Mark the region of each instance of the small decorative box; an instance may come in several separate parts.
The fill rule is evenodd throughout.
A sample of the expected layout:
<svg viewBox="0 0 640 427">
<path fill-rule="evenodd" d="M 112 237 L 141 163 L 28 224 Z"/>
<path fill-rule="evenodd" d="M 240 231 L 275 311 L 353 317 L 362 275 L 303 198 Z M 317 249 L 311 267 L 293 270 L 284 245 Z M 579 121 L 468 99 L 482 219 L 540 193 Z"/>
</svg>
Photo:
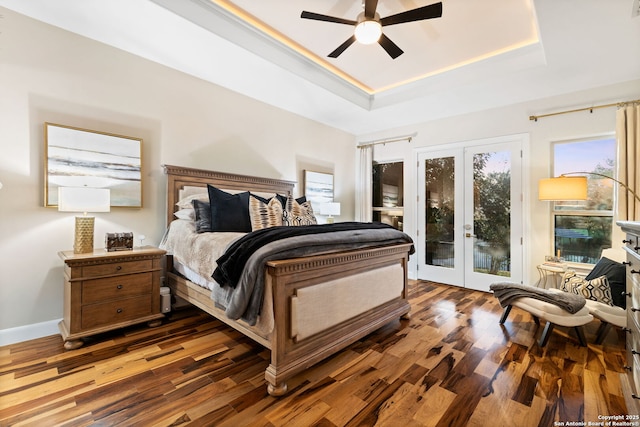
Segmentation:
<svg viewBox="0 0 640 427">
<path fill-rule="evenodd" d="M 114 251 L 133 250 L 133 232 L 123 232 L 121 233 L 106 233 L 105 238 L 105 249 L 109 252 Z"/>
</svg>

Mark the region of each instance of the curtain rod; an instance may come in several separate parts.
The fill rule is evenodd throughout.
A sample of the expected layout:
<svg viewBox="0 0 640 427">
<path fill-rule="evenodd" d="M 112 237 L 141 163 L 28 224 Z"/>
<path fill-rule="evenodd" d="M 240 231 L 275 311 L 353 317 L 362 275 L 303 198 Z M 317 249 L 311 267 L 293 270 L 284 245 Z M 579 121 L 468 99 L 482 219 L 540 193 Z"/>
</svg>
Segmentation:
<svg viewBox="0 0 640 427">
<path fill-rule="evenodd" d="M 539 115 L 533 115 L 529 116 L 529 120 L 536 121 L 540 118 L 565 114 L 584 111 L 589 111 L 592 113 L 594 109 L 607 108 L 617 106 L 619 107 L 628 104 L 636 103 L 640 102 L 640 98 L 636 100 L 607 104 L 570 110 L 562 111 L 558 112 Z"/>
<path fill-rule="evenodd" d="M 413 134 L 382 139 L 369 141 L 364 141 L 357 144 L 358 149 L 359 148 L 381 144 L 391 143 L 392 142 L 405 141 L 411 142 L 413 138 L 418 134 L 415 131 Z"/>
</svg>

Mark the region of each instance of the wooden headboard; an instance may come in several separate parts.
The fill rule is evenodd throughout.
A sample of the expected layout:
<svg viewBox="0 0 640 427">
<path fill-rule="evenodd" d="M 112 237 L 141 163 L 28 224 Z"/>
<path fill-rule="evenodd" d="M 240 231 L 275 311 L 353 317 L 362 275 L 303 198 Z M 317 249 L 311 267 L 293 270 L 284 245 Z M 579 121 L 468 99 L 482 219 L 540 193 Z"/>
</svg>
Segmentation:
<svg viewBox="0 0 640 427">
<path fill-rule="evenodd" d="M 163 165 L 165 173 L 168 177 L 167 184 L 167 225 L 175 219 L 173 214 L 177 211 L 176 203 L 178 202 L 180 190 L 187 186 L 192 187 L 205 187 L 209 184 L 221 189 L 250 191 L 259 192 L 271 192 L 289 196 L 292 193 L 295 182 L 277 179 L 259 177 L 226 173 L 186 167 L 167 165 Z"/>
</svg>

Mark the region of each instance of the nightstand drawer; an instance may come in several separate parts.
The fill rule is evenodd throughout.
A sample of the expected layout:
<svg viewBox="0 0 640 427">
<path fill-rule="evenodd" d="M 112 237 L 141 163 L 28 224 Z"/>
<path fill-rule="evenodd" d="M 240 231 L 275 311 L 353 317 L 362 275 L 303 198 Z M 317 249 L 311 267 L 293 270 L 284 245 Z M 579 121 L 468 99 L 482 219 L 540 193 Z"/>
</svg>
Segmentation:
<svg viewBox="0 0 640 427">
<path fill-rule="evenodd" d="M 136 261 L 109 263 L 83 267 L 82 272 L 83 277 L 89 278 L 90 277 L 96 277 L 119 274 L 134 273 L 153 269 L 153 260 L 140 260 Z"/>
<path fill-rule="evenodd" d="M 129 320 L 152 314 L 152 299 L 151 295 L 145 295 L 143 296 L 129 298 L 105 303 L 88 305 L 82 307 L 81 320 L 81 328 L 86 329 L 115 324 Z"/>
<path fill-rule="evenodd" d="M 82 281 L 82 304 L 89 304 L 140 295 L 146 295 L 152 293 L 153 277 L 153 273 L 152 272 L 142 273 L 88 280 Z"/>
</svg>

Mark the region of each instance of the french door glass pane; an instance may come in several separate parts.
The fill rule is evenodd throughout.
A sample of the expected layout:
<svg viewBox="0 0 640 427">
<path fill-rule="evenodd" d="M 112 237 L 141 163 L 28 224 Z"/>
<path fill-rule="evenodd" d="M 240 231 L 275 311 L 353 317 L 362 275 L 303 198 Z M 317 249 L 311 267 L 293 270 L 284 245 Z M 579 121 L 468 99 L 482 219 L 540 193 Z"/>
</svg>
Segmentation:
<svg viewBox="0 0 640 427">
<path fill-rule="evenodd" d="M 454 182 L 455 176 L 454 163 L 454 157 L 442 157 L 444 158 L 426 159 L 425 164 L 425 188 L 426 218 L 425 237 L 426 243 L 425 264 L 450 268 L 454 268 L 454 243 L 455 187 Z"/>
<path fill-rule="evenodd" d="M 510 221 L 511 205 L 510 193 L 511 181 L 511 160 L 509 151 L 495 152 L 478 153 L 473 156 L 474 180 L 473 188 L 474 194 L 474 220 L 473 231 L 475 235 L 474 242 L 474 259 L 473 268 L 475 272 L 511 277 L 510 271 L 511 225 Z"/>
</svg>

